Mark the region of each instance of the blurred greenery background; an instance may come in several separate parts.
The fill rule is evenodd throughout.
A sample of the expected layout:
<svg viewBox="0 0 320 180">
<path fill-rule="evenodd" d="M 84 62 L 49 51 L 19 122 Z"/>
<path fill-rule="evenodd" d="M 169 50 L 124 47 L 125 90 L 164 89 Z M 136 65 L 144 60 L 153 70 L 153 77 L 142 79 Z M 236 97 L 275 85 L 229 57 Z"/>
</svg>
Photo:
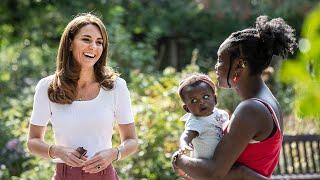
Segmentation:
<svg viewBox="0 0 320 180">
<path fill-rule="evenodd" d="M 121 179 L 173 179 L 177 178 L 171 169 L 170 158 L 173 152 L 178 148 L 177 143 L 184 126 L 179 119 L 184 113 L 176 93 L 178 83 L 188 72 L 206 72 L 214 79 L 213 67 L 216 61 L 216 53 L 219 45 L 230 33 L 254 25 L 255 17 L 265 14 L 272 18 L 282 17 L 295 29 L 300 49 L 281 65 L 278 61 L 272 62 L 271 67 L 264 72 L 263 77 L 279 101 L 283 109 L 286 134 L 320 133 L 320 94 L 316 93 L 320 86 L 320 8 L 318 0 L 207 0 L 185 0 L 181 1 L 159 0 L 80 0 L 76 1 L 58 0 L 2 0 L 0 6 L 0 150 L 0 179 L 50 179 L 53 173 L 53 164 L 47 160 L 37 158 L 27 153 L 26 144 L 28 122 L 31 112 L 35 85 L 41 78 L 54 73 L 56 55 L 60 37 L 66 24 L 78 13 L 91 12 L 102 18 L 109 32 L 110 46 L 110 65 L 119 72 L 127 80 L 131 94 L 140 147 L 139 152 L 127 159 L 115 164 Z M 219 90 L 218 95 L 219 107 L 232 112 L 239 101 L 238 97 L 230 90 Z M 46 140 L 52 144 L 52 131 L 49 125 Z M 117 131 L 115 131 L 114 144 L 118 144 Z"/>
</svg>

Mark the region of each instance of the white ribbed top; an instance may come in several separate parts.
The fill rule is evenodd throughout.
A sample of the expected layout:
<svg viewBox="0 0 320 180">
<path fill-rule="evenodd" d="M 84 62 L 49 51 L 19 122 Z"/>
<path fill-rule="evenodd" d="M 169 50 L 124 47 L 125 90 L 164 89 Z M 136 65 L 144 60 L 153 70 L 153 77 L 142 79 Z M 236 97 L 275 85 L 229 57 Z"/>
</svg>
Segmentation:
<svg viewBox="0 0 320 180">
<path fill-rule="evenodd" d="M 116 122 L 120 124 L 128 124 L 134 122 L 131 106 L 130 94 L 125 81 L 121 77 L 116 79 L 114 88 L 111 90 L 105 90 L 101 87 L 98 95 L 94 99 L 86 101 L 75 101 L 71 104 L 64 105 L 51 102 L 48 97 L 48 89 L 50 82 L 54 79 L 53 75 L 40 80 L 36 87 L 34 99 L 33 109 L 30 121 L 31 124 L 41 126 L 46 126 L 50 120 L 53 128 L 55 140 L 55 144 L 72 148 L 76 148 L 81 146 L 88 150 L 87 154 L 89 158 L 99 151 L 112 147 L 112 137 L 113 123 Z M 63 162 L 61 159 L 57 159 L 53 162 Z"/>
</svg>

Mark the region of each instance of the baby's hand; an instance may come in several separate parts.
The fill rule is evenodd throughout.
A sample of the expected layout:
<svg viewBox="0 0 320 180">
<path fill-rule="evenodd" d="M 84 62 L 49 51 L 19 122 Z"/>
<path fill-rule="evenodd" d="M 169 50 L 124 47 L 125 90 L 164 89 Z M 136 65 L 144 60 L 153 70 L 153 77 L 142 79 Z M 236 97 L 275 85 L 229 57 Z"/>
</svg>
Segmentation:
<svg viewBox="0 0 320 180">
<path fill-rule="evenodd" d="M 190 142 L 185 141 L 181 141 L 180 144 L 180 149 L 183 153 L 183 154 L 187 151 L 193 151 L 193 144 Z"/>
</svg>

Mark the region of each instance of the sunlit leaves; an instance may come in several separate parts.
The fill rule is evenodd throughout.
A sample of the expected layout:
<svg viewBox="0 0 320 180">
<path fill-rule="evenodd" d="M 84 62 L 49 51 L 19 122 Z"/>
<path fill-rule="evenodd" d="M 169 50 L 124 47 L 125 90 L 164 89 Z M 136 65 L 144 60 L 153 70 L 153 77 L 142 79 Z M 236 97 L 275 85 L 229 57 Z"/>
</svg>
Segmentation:
<svg viewBox="0 0 320 180">
<path fill-rule="evenodd" d="M 320 95 L 319 91 L 320 87 L 320 49 L 319 51 L 320 43 L 320 6 L 317 6 L 308 16 L 305 20 L 303 27 L 302 33 L 302 37 L 305 42 L 303 45 L 300 40 L 300 50 L 301 50 L 298 54 L 297 58 L 293 60 L 289 60 L 283 64 L 283 67 L 280 76 L 281 80 L 288 83 L 292 83 L 294 86 L 296 94 L 295 100 L 295 111 L 297 115 L 303 118 L 311 118 L 320 120 Z"/>
</svg>

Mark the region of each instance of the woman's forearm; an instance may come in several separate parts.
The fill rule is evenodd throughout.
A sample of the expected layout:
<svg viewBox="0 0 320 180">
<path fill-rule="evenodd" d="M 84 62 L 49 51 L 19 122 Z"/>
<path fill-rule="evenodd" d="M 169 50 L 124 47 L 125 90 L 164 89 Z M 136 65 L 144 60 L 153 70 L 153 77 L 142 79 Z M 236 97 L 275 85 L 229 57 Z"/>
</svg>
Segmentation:
<svg viewBox="0 0 320 180">
<path fill-rule="evenodd" d="M 48 153 L 49 145 L 39 138 L 33 138 L 28 140 L 27 145 L 28 149 L 31 154 L 39 156 L 45 158 L 51 158 Z M 52 150 L 51 151 L 52 153 Z"/>
<path fill-rule="evenodd" d="M 136 152 L 138 148 L 138 140 L 136 139 L 127 139 L 125 140 L 121 143 L 119 147 L 118 147 L 121 152 L 121 159 L 122 159 Z"/>
<path fill-rule="evenodd" d="M 242 179 L 255 180 L 265 180 L 270 179 L 262 175 L 247 167 L 242 165 L 241 165 L 237 167 L 242 177 Z"/>
<path fill-rule="evenodd" d="M 214 167 L 214 163 L 213 165 L 212 160 L 203 159 L 199 159 L 191 158 L 187 156 L 183 155 L 181 155 L 181 156 L 177 162 L 176 164 L 178 168 L 182 169 L 185 172 L 192 178 L 195 179 L 199 179 L 203 180 L 208 179 L 221 179 L 226 175 L 221 174 L 224 172 L 219 172 L 217 171 L 213 172 L 212 169 L 217 169 Z"/>
</svg>

